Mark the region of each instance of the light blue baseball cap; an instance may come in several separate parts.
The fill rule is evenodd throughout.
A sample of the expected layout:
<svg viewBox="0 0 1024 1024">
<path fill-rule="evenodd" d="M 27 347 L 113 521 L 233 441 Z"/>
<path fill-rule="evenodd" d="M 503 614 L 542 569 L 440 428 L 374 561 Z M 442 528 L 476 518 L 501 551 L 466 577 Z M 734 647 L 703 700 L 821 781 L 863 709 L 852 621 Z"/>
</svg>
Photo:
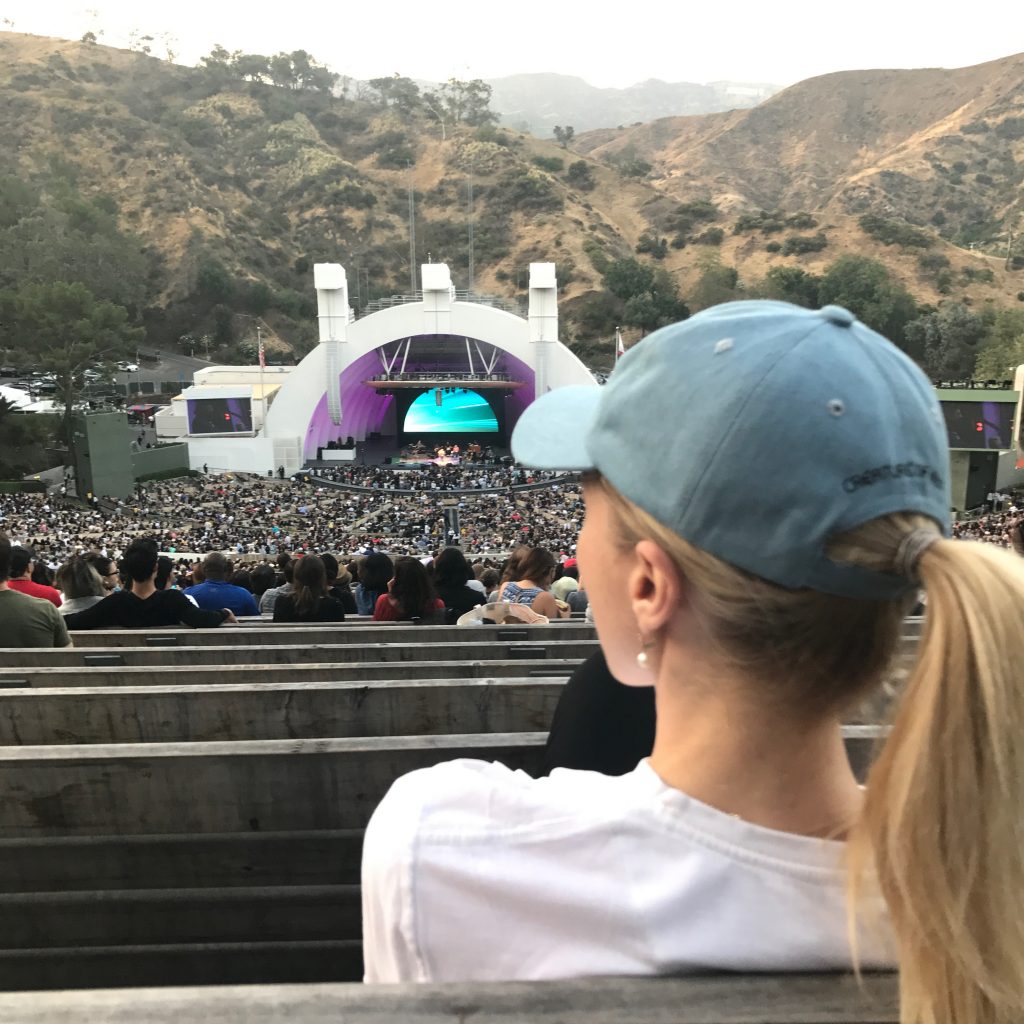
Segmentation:
<svg viewBox="0 0 1024 1024">
<path fill-rule="evenodd" d="M 562 387 L 546 393 L 525 410 L 512 434 L 512 453 L 519 462 L 535 468 L 599 471 L 618 491 L 689 542 L 728 563 L 787 588 L 804 588 L 853 597 L 892 600 L 913 588 L 906 578 L 835 563 L 825 554 L 829 538 L 870 520 L 893 512 L 916 512 L 932 518 L 948 536 L 950 520 L 949 451 L 943 416 L 933 388 L 917 365 L 894 345 L 837 305 L 814 311 L 775 301 L 742 301 L 711 308 L 687 320 L 652 333 L 622 357 L 605 387 Z"/>
</svg>

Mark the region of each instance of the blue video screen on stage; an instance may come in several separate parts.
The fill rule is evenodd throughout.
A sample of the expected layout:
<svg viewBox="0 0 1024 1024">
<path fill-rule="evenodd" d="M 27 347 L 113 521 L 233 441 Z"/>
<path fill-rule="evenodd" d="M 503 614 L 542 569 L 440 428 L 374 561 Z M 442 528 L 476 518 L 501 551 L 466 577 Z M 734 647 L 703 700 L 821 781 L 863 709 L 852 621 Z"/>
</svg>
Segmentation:
<svg viewBox="0 0 1024 1024">
<path fill-rule="evenodd" d="M 499 432 L 499 425 L 494 412 L 485 398 L 475 391 L 459 388 L 444 391 L 428 391 L 418 396 L 409 407 L 405 417 L 403 431 L 408 434 L 451 433 L 467 433 L 482 434 Z"/>
</svg>

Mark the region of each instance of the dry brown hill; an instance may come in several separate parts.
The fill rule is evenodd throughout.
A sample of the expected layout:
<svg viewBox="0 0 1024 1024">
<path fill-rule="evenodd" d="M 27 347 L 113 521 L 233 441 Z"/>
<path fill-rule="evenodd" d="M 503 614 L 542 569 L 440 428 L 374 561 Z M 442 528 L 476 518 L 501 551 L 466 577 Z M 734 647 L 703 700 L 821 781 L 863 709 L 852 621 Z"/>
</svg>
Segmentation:
<svg viewBox="0 0 1024 1024">
<path fill-rule="evenodd" d="M 934 236 L 934 249 L 946 255 L 954 268 L 991 268 L 997 279 L 977 297 L 1013 299 L 1021 287 L 1020 274 L 1003 274 L 1007 243 L 1024 228 L 1021 198 L 1024 179 L 1024 54 L 968 68 L 836 73 L 798 83 L 753 109 L 699 117 L 671 118 L 629 128 L 584 134 L 574 143 L 581 152 L 606 161 L 634 154 L 653 165 L 649 180 L 659 191 L 682 200 L 710 199 L 733 221 L 744 211 L 810 212 L 830 237 L 829 247 L 806 261 L 810 269 L 829 261 L 840 247 L 881 257 L 923 298 L 942 297 L 914 269 L 905 247 L 882 244 L 859 228 L 858 219 L 867 214 L 917 226 Z M 779 261 L 744 233 L 722 252 L 750 272 Z"/>
<path fill-rule="evenodd" d="M 949 297 L 1016 305 L 1024 273 L 1006 268 L 1007 241 L 1020 225 L 1024 154 L 1024 55 L 960 70 L 847 72 L 801 82 L 752 110 L 685 118 L 578 136 L 572 151 L 506 128 L 451 126 L 444 132 L 420 109 L 405 112 L 382 103 L 225 77 L 98 45 L 0 33 L 0 124 L 8 162 L 28 178 L 72 177 L 83 194 L 109 194 L 117 203 L 121 226 L 140 237 L 159 261 L 145 324 L 158 341 L 211 329 L 220 306 L 246 324 L 257 309 L 285 345 L 308 345 L 313 335 L 310 263 L 340 260 L 374 297 L 408 289 L 407 187 L 413 181 L 417 199 L 417 262 L 431 257 L 451 263 L 458 288 L 467 285 L 467 193 L 470 174 L 475 188 L 476 287 L 511 297 L 522 293 L 530 260 L 553 260 L 559 265 L 569 335 L 602 337 L 608 324 L 572 317 L 600 288 L 605 261 L 644 250 L 679 281 L 687 298 L 711 255 L 738 269 L 741 283 L 753 284 L 774 266 L 794 266 L 818 273 L 845 251 L 875 255 L 924 303 Z"/>
</svg>

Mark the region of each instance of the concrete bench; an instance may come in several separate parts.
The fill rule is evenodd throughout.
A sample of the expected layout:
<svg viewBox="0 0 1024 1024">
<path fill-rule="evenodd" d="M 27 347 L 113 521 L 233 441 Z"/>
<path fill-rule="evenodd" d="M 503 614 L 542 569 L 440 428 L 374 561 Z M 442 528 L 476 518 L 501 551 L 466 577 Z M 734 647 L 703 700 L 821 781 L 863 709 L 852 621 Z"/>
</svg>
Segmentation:
<svg viewBox="0 0 1024 1024">
<path fill-rule="evenodd" d="M 129 666 L 47 667 L 0 667 L 0 694 L 13 689 L 61 687 L 136 687 L 152 685 L 199 685 L 221 683 L 378 681 L 405 678 L 415 680 L 522 676 L 566 679 L 582 659 L 564 659 L 555 657 L 502 660 L 435 660 L 412 662 L 375 662 L 230 665 Z M 432 652 L 435 657 L 448 652 L 441 650 Z"/>
<path fill-rule="evenodd" d="M 0 816 L 4 837 L 281 831 L 363 827 L 394 778 L 416 768 L 461 756 L 503 761 L 515 768 L 538 769 L 546 733 L 505 734 L 272 740 L 194 743 L 107 744 L 0 747 Z"/>
<path fill-rule="evenodd" d="M 445 643 L 518 641 L 540 643 L 552 640 L 591 640 L 596 638 L 594 627 L 580 622 L 564 621 L 546 625 L 524 626 L 480 626 L 468 627 L 351 623 L 306 625 L 262 623 L 259 628 L 225 626 L 209 629 L 189 629 L 173 627 L 150 630 L 80 630 L 70 632 L 76 648 L 153 647 L 157 646 L 186 647 L 247 644 L 257 646 L 321 644 L 440 644 Z"/>
<path fill-rule="evenodd" d="M 67 648 L 59 649 L 19 648 L 3 650 L 1 658 L 6 669 L 76 666 L 235 665 L 413 661 L 438 660 L 438 653 L 443 652 L 445 661 L 509 660 L 515 658 L 540 658 L 583 659 L 598 649 L 597 639 L 562 641 L 522 642 L 518 640 L 450 643 L 394 643 L 269 645 L 249 645 L 241 642 L 231 645 L 176 647 Z"/>
<path fill-rule="evenodd" d="M 0 689 L 0 745 L 178 742 L 333 737 L 532 732 L 548 730 L 564 681 L 524 677 L 428 680 L 391 680 L 339 682 L 160 684 L 161 670 L 156 668 L 152 686 Z"/>
<path fill-rule="evenodd" d="M 359 979 L 360 973 L 358 862 L 359 831 L 394 778 L 417 767 L 458 756 L 497 758 L 513 766 L 535 771 L 545 733 L 210 743 L 105 744 L 0 748 L 0 819 L 6 824 L 0 842 L 0 920 L 0 989 L 110 985 Z M 875 725 L 844 728 L 852 762 L 862 774 L 881 730 Z"/>
<path fill-rule="evenodd" d="M 869 973 L 859 979 L 847 974 L 724 974 L 678 978 L 598 978 L 551 982 L 378 986 L 349 984 L 224 986 L 8 994 L 0 997 L 0 1018 L 7 1024 L 73 1024 L 85 1020 L 107 1024 L 305 1024 L 462 1024 L 470 1018 L 475 1024 L 709 1024 L 898 1024 L 898 980 L 895 974 Z"/>
<path fill-rule="evenodd" d="M 245 673 L 236 673 L 240 681 L 193 683 L 179 670 L 154 668 L 144 685 L 0 688 L 0 745 L 178 742 L 335 737 L 531 732 L 548 730 L 569 669 L 531 676 L 308 681 L 277 681 L 277 669 L 260 669 L 261 682 L 245 681 Z M 884 691 L 845 718 L 848 724 L 875 724 L 885 719 L 889 695 Z"/>
</svg>

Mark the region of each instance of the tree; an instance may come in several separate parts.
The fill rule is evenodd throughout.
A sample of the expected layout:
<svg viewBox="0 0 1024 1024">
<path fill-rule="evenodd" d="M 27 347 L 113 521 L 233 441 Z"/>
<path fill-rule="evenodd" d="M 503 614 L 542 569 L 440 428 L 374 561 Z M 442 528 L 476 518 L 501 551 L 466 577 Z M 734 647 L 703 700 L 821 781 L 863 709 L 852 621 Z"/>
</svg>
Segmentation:
<svg viewBox="0 0 1024 1024">
<path fill-rule="evenodd" d="M 790 302 L 808 308 L 818 308 L 819 303 L 818 299 L 821 279 L 797 267 L 778 266 L 770 269 L 767 273 L 760 289 L 766 298 Z"/>
<path fill-rule="evenodd" d="M 425 106 L 443 123 L 453 124 L 462 123 L 475 127 L 490 123 L 496 123 L 499 117 L 488 108 L 493 88 L 480 78 L 468 81 L 452 78 L 435 90 L 424 94 Z"/>
<path fill-rule="evenodd" d="M 867 257 L 850 254 L 841 257 L 829 266 L 821 280 L 818 299 L 822 306 L 832 304 L 843 306 L 863 322 L 902 347 L 905 346 L 904 328 L 917 314 L 917 304 L 913 297 L 905 288 L 890 277 L 888 269 L 882 264 Z"/>
<path fill-rule="evenodd" d="M 379 93 L 381 102 L 385 106 L 391 106 L 404 113 L 410 112 L 422 104 L 418 85 L 412 80 L 396 73 L 389 77 L 370 79 L 367 84 Z"/>
<path fill-rule="evenodd" d="M 75 405 L 79 404 L 85 371 L 102 362 L 112 362 L 131 354 L 144 336 L 143 329 L 130 325 L 127 309 L 110 302 L 100 301 L 81 283 L 30 284 L 18 290 L 0 291 L 0 338 L 6 347 L 15 339 L 23 351 L 30 352 L 37 368 L 54 373 L 57 385 L 56 400 L 63 406 L 62 433 L 69 446 L 74 445 L 68 425 Z"/>
<path fill-rule="evenodd" d="M 1024 364 L 1024 310 L 1014 309 L 1002 309 L 995 313 L 979 352 L 975 368 L 975 378 L 983 380 L 993 379 L 998 380 L 1013 379 L 1017 366 Z"/>
<path fill-rule="evenodd" d="M 677 284 L 663 268 L 654 269 L 631 258 L 611 262 L 602 276 L 605 288 L 622 303 L 622 323 L 638 327 L 645 331 L 650 331 L 669 323 L 684 319 L 689 315 L 689 310 L 679 297 Z"/>
<path fill-rule="evenodd" d="M 904 334 L 907 352 L 918 360 L 927 374 L 934 380 L 958 380 L 971 378 L 980 345 L 989 330 L 985 318 L 959 303 L 949 303 L 937 310 L 921 315 L 906 325 Z"/>
<path fill-rule="evenodd" d="M 574 137 L 575 132 L 572 126 L 563 127 L 557 124 L 553 130 L 553 134 L 556 141 L 560 144 L 563 149 L 568 147 Z"/>
<path fill-rule="evenodd" d="M 97 44 L 97 35 L 92 31 L 86 31 L 82 36 L 80 42 L 88 44 Z"/>
<path fill-rule="evenodd" d="M 690 298 L 692 305 L 699 310 L 737 299 L 739 287 L 739 275 L 735 267 L 723 264 L 718 252 L 710 252 L 701 257 L 698 262 L 701 272 Z"/>
</svg>

